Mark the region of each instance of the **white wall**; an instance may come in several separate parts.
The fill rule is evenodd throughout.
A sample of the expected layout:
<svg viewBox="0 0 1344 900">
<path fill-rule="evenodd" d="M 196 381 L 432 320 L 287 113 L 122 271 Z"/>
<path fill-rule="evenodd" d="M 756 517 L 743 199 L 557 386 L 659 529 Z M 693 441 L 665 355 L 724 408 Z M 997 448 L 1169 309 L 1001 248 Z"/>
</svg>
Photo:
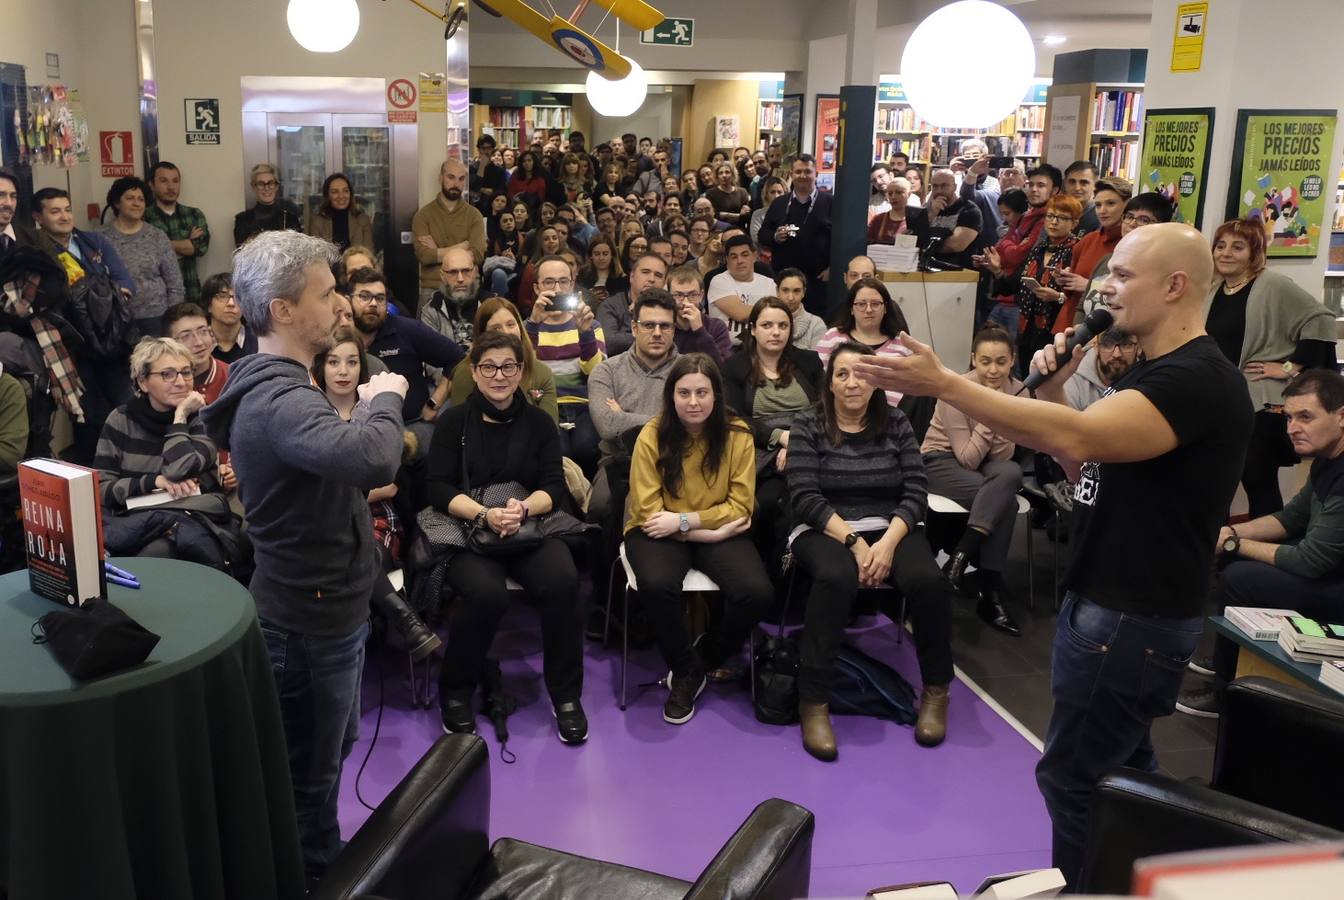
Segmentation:
<svg viewBox="0 0 1344 900">
<path fill-rule="evenodd" d="M 1147 108 L 1215 107 L 1215 123 L 1202 228 L 1209 237 L 1223 220 L 1231 174 L 1237 108 L 1299 108 L 1344 110 L 1344 82 L 1329 62 L 1339 58 L 1339 36 L 1344 33 L 1344 4 L 1338 0 L 1298 0 L 1288 8 L 1277 10 L 1273 24 L 1266 23 L 1264 4 L 1247 0 L 1220 0 L 1210 12 L 1202 67 L 1197 73 L 1170 72 L 1171 47 L 1178 0 L 1154 0 L 1145 102 Z M 1314 296 L 1321 296 L 1335 193 L 1327 184 L 1321 250 L 1315 259 L 1272 260 L 1271 267 L 1292 278 Z M 1256 64 L 1274 35 L 1292 35 L 1287 52 L 1290 64 L 1265 66 Z M 1344 157 L 1344 124 L 1337 125 L 1332 155 L 1331 180 Z"/>
</svg>

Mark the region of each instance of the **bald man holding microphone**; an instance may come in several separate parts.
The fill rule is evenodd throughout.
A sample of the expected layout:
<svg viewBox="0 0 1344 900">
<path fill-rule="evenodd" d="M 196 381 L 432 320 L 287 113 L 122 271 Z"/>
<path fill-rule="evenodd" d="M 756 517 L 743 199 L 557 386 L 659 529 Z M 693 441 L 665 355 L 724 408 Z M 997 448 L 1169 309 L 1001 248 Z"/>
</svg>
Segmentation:
<svg viewBox="0 0 1344 900">
<path fill-rule="evenodd" d="M 1030 400 L 981 387 L 943 365 L 929 347 L 903 335 L 911 357 L 868 357 L 858 367 L 861 376 L 878 388 L 938 398 L 1017 443 L 1054 455 L 1076 483 L 1073 526 L 1074 556 L 1064 581 L 1067 594 L 1058 618 L 1052 656 L 1052 714 L 1036 776 L 1053 823 L 1053 861 L 1073 889 L 1079 885 L 1091 791 L 1101 777 L 1122 765 L 1155 772 L 1158 765 L 1149 734 L 1152 719 L 1173 713 L 1185 669 L 1199 640 L 1216 539 L 1236 490 L 1254 419 L 1245 380 L 1205 332 L 1202 305 L 1213 275 L 1210 248 L 1198 230 L 1174 222 L 1139 229 L 1120 240 L 1100 292 L 1117 325 L 1136 335 L 1146 357 L 1114 383 L 1103 398 L 1082 412 L 1067 406 L 1063 385 L 1082 361 L 1084 346 L 1065 356 L 1070 329 L 1033 357 L 1032 368 L 1048 376 Z"/>
</svg>

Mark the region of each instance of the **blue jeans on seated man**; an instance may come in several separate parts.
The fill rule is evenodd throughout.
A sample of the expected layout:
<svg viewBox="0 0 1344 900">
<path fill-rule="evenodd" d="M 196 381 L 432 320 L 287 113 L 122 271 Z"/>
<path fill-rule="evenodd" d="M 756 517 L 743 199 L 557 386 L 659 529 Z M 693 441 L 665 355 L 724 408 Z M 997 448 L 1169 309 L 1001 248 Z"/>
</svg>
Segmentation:
<svg viewBox="0 0 1344 900">
<path fill-rule="evenodd" d="M 1263 562 L 1238 558 L 1224 567 L 1219 576 L 1218 586 L 1213 593 L 1211 606 L 1214 614 L 1224 615 L 1227 606 L 1275 607 L 1295 610 L 1303 615 L 1338 622 L 1344 615 L 1344 574 L 1336 573 L 1320 579 L 1307 578 Z M 1235 676 L 1238 653 L 1238 644 L 1218 634 L 1213 653 L 1215 689 L 1225 688 Z"/>
<path fill-rule="evenodd" d="M 1043 755 L 1036 768 L 1037 781 L 1052 821 L 1052 865 L 1060 868 L 1071 889 L 1080 884 L 1090 800 L 1095 784 L 1105 775 L 1121 766 L 1156 771 L 1157 762 L 1150 736 L 1151 721 L 1173 713 L 1184 673 L 1201 636 L 1202 617 L 1175 618 L 1122 613 L 1099 605 L 1070 591 L 1058 616 L 1052 656 L 1051 691 L 1054 705 L 1048 727 Z"/>
<path fill-rule="evenodd" d="M 338 795 L 343 762 L 358 738 L 360 710 L 360 686 L 369 624 L 365 622 L 351 634 L 333 637 L 312 636 L 284 630 L 263 620 L 260 625 L 271 661 L 279 697 L 293 787 L 299 833 L 306 874 L 310 882 L 321 878 L 342 848 L 337 817 Z"/>
</svg>

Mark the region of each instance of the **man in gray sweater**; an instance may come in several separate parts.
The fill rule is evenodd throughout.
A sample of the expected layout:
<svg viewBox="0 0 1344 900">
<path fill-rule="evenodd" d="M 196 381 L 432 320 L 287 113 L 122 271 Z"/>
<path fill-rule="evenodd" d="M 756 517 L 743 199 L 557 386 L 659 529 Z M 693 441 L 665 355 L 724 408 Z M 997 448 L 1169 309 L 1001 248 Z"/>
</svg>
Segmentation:
<svg viewBox="0 0 1344 900">
<path fill-rule="evenodd" d="M 1292 609 L 1303 615 L 1332 623 L 1344 622 L 1344 376 L 1327 369 L 1309 369 L 1290 382 L 1283 390 L 1288 436 L 1297 455 L 1312 460 L 1308 482 L 1282 511 L 1221 529 L 1216 550 L 1224 564 L 1211 606 L 1220 615 L 1228 605 Z M 1190 669 L 1213 678 L 1212 684 L 1182 691 L 1176 709 L 1201 718 L 1219 718 L 1224 690 L 1236 673 L 1237 647 L 1231 640 L 1218 636 L 1213 657 L 1190 662 Z"/>
<path fill-rule="evenodd" d="M 627 431 L 641 427 L 662 410 L 662 397 L 667 375 L 678 352 L 674 343 L 676 305 L 670 293 L 660 288 L 648 288 L 640 294 L 633 307 L 634 344 L 629 351 L 603 360 L 590 374 L 588 382 L 590 415 L 600 438 L 600 462 L 589 503 L 589 518 L 601 522 L 611 500 L 606 468 L 611 459 L 626 456 L 619 439 Z"/>
<path fill-rule="evenodd" d="M 234 257 L 233 289 L 248 323 L 257 335 L 259 352 L 235 363 L 222 395 L 202 413 L 207 431 L 219 447 L 230 450 L 257 568 L 250 584 L 277 684 L 288 749 L 301 844 L 308 878 L 319 879 L 340 849 L 337 801 L 342 763 L 357 737 L 360 685 L 371 595 L 378 570 L 366 497 L 368 490 L 394 481 L 402 454 L 402 404 L 409 385 L 401 375 L 381 372 L 359 388 L 368 413 L 344 423 L 308 373 L 315 356 L 331 348 L 336 320 L 333 306 L 335 245 L 292 231 L 266 231 L 249 241 Z"/>
</svg>

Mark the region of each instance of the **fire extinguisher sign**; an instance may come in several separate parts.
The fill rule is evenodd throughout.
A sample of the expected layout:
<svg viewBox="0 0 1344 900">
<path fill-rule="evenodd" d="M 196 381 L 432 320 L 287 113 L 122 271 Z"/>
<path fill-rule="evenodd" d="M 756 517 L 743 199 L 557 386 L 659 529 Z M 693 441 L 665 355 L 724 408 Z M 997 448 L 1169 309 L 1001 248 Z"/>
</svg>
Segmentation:
<svg viewBox="0 0 1344 900">
<path fill-rule="evenodd" d="M 101 174 L 103 178 L 115 178 L 134 175 L 132 135 L 131 131 L 99 131 Z"/>
</svg>

